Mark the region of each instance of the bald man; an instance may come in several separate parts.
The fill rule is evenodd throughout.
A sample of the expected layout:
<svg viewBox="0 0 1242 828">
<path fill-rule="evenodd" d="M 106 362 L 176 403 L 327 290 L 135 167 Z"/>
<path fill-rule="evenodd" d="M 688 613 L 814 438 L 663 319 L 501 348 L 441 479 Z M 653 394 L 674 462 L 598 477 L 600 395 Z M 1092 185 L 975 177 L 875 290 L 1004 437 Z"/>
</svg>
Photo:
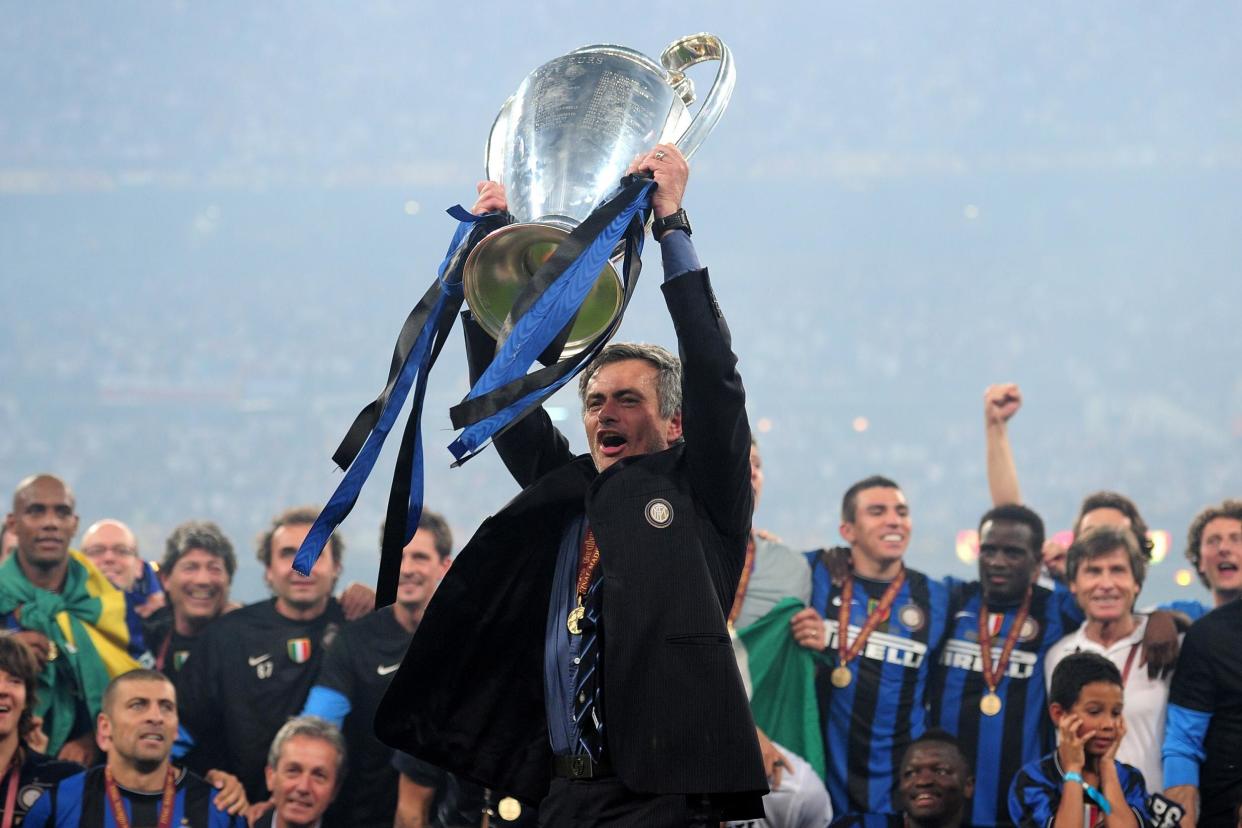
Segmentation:
<svg viewBox="0 0 1242 828">
<path fill-rule="evenodd" d="M 42 717 L 52 755 L 89 765 L 95 757 L 94 724 L 104 687 L 111 677 L 135 668 L 145 653 L 138 619 L 125 595 L 112 586 L 84 555 L 69 548 L 79 522 L 72 490 L 55 475 L 39 474 L 20 481 L 4 524 L 17 538 L 17 550 L 0 568 L 0 629 L 7 628 L 28 645 L 40 660 L 39 702 L 35 712 Z M 65 618 L 72 632 L 72 647 L 57 618 Z"/>
<path fill-rule="evenodd" d="M 82 540 L 82 551 L 115 587 L 130 595 L 136 612 L 145 619 L 165 604 L 165 596 L 159 581 L 150 565 L 139 556 L 137 539 L 133 531 L 123 522 L 109 517 L 93 523 L 86 531 Z"/>
</svg>

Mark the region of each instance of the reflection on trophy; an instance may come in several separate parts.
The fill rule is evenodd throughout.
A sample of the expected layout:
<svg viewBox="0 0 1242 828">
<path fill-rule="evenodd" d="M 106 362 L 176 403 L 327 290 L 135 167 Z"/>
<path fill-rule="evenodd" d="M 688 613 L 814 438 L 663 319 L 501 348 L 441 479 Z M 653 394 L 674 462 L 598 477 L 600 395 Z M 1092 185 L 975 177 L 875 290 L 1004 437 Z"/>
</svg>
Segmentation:
<svg viewBox="0 0 1242 828">
<path fill-rule="evenodd" d="M 659 63 L 631 49 L 613 45 L 590 45 L 548 62 L 530 74 L 500 109 L 485 149 L 487 179 L 505 184 L 509 210 L 517 221 L 490 234 L 473 249 L 465 265 L 463 276 L 465 299 L 478 322 L 493 338 L 499 335 L 520 291 L 569 233 L 611 196 L 634 156 L 659 143 L 675 143 L 688 158 L 718 122 L 729 101 L 735 78 L 730 49 L 715 35 L 700 34 L 683 37 L 666 48 Z M 622 285 L 618 274 L 619 256 L 615 250 L 573 321 L 560 358 L 577 355 L 609 327 L 622 308 Z M 694 83 L 683 72 L 689 67 L 712 59 L 720 63 L 713 86 L 695 117 L 687 109 L 695 100 Z"/>
</svg>

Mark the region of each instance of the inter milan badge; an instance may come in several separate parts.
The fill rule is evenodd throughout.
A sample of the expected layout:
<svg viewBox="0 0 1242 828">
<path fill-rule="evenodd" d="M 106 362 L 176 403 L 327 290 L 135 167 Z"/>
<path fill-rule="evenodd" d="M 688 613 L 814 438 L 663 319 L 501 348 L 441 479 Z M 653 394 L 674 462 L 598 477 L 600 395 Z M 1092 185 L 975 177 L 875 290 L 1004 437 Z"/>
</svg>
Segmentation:
<svg viewBox="0 0 1242 828">
<path fill-rule="evenodd" d="M 898 619 L 906 628 L 912 632 L 916 632 L 922 629 L 925 623 L 925 617 L 923 611 L 916 605 L 911 603 L 903 606 L 898 612 Z"/>
<path fill-rule="evenodd" d="M 296 664 L 301 664 L 306 662 L 311 656 L 311 643 L 309 638 L 296 638 L 287 641 L 287 652 L 290 660 Z"/>
<path fill-rule="evenodd" d="M 645 508 L 645 515 L 647 522 L 655 528 L 660 529 L 668 527 L 674 518 L 672 506 L 667 500 L 657 498 L 650 501 Z"/>
<path fill-rule="evenodd" d="M 1036 639 L 1040 632 L 1040 625 L 1035 619 L 1028 616 L 1023 622 L 1020 629 L 1019 640 L 1024 643 L 1028 643 Z"/>
</svg>

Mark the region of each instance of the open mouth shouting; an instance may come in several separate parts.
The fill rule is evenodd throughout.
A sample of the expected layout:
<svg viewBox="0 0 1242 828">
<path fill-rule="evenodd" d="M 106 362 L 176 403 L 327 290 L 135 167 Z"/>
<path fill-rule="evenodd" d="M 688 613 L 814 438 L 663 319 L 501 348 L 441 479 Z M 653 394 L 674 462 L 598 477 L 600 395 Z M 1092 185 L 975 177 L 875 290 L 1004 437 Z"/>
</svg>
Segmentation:
<svg viewBox="0 0 1242 828">
<path fill-rule="evenodd" d="M 596 434 L 596 441 L 600 451 L 605 457 L 618 457 L 624 452 L 625 448 L 628 444 L 628 440 L 620 433 L 612 430 L 602 429 Z"/>
</svg>

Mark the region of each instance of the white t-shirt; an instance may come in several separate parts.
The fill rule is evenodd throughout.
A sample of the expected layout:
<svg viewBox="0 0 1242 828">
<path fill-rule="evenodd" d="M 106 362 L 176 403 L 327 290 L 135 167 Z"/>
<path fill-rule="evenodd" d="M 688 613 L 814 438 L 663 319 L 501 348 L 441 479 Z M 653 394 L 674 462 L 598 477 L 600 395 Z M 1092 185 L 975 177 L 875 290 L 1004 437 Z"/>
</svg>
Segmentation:
<svg viewBox="0 0 1242 828">
<path fill-rule="evenodd" d="M 1054 644 L 1046 656 L 1045 675 L 1050 690 L 1053 670 L 1064 657 L 1075 652 L 1094 652 L 1109 658 L 1125 676 L 1126 661 L 1130 660 L 1130 669 L 1124 685 L 1124 717 L 1127 731 L 1116 756 L 1117 760 L 1135 767 L 1142 773 L 1149 793 L 1163 791 L 1161 751 L 1164 738 L 1166 713 L 1171 677 L 1149 679 L 1146 665 L 1142 665 L 1142 642 L 1147 623 L 1147 616 L 1138 616 L 1138 623 L 1132 634 L 1106 648 L 1085 636 L 1086 624 Z"/>
<path fill-rule="evenodd" d="M 833 817 L 830 799 L 822 781 L 811 766 L 805 760 L 780 745 L 773 743 L 785 758 L 788 767 L 784 768 L 780 786 L 763 797 L 765 819 L 736 821 L 725 823 L 728 828 L 827 828 Z"/>
</svg>

